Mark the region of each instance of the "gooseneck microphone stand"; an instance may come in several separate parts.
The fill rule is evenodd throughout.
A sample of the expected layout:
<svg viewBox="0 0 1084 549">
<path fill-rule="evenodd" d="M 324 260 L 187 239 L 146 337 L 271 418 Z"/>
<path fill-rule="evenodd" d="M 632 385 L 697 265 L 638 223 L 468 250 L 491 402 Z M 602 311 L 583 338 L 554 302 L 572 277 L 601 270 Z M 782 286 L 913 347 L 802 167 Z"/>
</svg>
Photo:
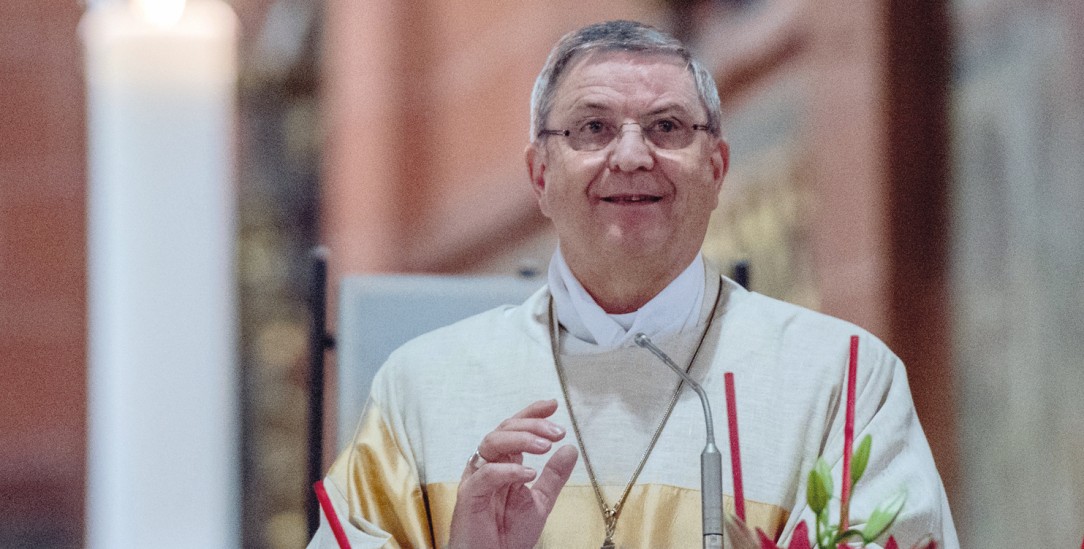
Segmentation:
<svg viewBox="0 0 1084 549">
<path fill-rule="evenodd" d="M 706 427 L 706 445 L 701 454 L 701 479 L 702 513 L 703 545 L 704 549 L 720 549 L 724 548 L 723 528 L 722 473 L 721 454 L 715 444 L 713 421 L 709 403 L 703 388 L 675 363 L 643 333 L 638 333 L 634 339 L 636 344 L 650 351 L 686 382 L 699 396 L 703 409 Z"/>
</svg>

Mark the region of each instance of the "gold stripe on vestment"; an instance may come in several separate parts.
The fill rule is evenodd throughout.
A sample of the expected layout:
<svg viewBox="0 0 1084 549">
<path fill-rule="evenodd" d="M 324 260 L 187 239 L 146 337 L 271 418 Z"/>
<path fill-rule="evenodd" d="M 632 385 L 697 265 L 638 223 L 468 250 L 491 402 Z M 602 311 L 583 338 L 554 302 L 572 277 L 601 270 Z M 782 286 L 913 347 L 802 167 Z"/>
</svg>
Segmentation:
<svg viewBox="0 0 1084 549">
<path fill-rule="evenodd" d="M 370 404 L 366 408 L 353 442 L 353 451 L 347 452 L 332 466 L 329 477 L 337 486 L 348 486 L 349 519 L 357 527 L 368 530 L 362 526 L 368 523 L 392 535 L 386 547 L 390 548 L 411 547 L 428 547 L 432 545 L 424 497 L 416 471 L 401 451 L 390 428 L 384 421 L 379 409 Z"/>
<path fill-rule="evenodd" d="M 641 484 L 633 487 L 623 509 L 614 538 L 616 547 L 626 549 L 699 548 L 703 546 L 700 490 L 655 484 Z M 590 485 L 567 485 L 560 494 L 537 547 L 559 549 L 597 546 L 602 542 L 601 535 L 605 530 L 594 492 Z M 431 511 L 438 547 L 446 544 L 458 483 L 434 483 L 427 486 Z M 790 515 L 786 510 L 774 505 L 746 500 L 746 516 L 749 526 L 760 528 L 773 540 L 780 534 Z M 733 498 L 724 495 L 724 508 L 728 514 L 734 512 Z"/>
<path fill-rule="evenodd" d="M 392 535 L 386 548 L 433 547 L 428 525 L 432 524 L 437 548 L 447 545 L 452 514 L 459 482 L 429 483 L 423 494 L 417 472 L 400 448 L 392 431 L 377 408 L 370 403 L 366 408 L 353 443 L 353 451 L 344 453 L 332 467 L 328 475 L 333 486 L 328 489 L 345 490 L 349 506 L 349 520 L 358 528 L 371 532 L 374 526 Z M 623 508 L 614 539 L 616 547 L 627 549 L 690 548 L 702 547 L 700 490 L 660 484 L 638 484 L 632 488 Z M 605 531 L 594 492 L 590 485 L 567 485 L 560 494 L 537 547 L 560 549 L 596 546 L 602 542 L 601 533 Z M 789 518 L 787 510 L 775 505 L 746 500 L 746 521 L 751 527 L 760 528 L 771 538 L 777 538 Z M 733 498 L 724 495 L 724 508 L 728 514 L 734 511 Z"/>
</svg>

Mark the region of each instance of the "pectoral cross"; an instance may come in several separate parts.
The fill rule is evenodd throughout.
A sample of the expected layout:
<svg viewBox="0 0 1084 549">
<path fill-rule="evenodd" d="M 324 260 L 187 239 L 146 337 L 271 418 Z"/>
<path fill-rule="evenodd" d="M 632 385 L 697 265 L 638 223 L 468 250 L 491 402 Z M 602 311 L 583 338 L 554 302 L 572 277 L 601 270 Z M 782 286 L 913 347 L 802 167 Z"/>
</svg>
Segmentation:
<svg viewBox="0 0 1084 549">
<path fill-rule="evenodd" d="M 617 512 L 615 508 L 606 507 L 604 515 L 606 523 L 606 534 L 600 549 L 617 549 L 612 539 L 614 533 L 616 528 L 617 516 Z"/>
</svg>

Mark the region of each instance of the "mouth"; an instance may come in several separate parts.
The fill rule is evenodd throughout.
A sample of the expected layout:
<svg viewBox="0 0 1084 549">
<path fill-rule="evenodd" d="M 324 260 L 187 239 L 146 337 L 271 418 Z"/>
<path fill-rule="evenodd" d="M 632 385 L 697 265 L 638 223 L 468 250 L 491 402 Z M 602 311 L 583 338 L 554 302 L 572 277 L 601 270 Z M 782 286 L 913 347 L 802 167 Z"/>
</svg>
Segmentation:
<svg viewBox="0 0 1084 549">
<path fill-rule="evenodd" d="M 643 194 L 624 194 L 602 197 L 601 201 L 618 205 L 643 205 L 656 203 L 662 200 L 662 196 Z"/>
</svg>

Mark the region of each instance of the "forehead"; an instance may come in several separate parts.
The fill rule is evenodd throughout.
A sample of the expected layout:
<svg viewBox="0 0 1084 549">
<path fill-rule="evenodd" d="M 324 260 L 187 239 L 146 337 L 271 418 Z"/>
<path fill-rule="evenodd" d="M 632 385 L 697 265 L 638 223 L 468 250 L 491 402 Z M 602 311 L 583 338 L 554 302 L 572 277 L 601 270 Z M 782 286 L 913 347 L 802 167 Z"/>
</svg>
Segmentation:
<svg viewBox="0 0 1084 549">
<path fill-rule="evenodd" d="M 692 74 L 687 65 L 681 58 L 673 55 L 612 51 L 608 52 L 592 52 L 577 60 L 568 68 L 555 93 L 553 107 L 554 114 L 586 110 L 629 111 L 623 114 L 636 114 L 665 109 L 682 109 L 692 114 L 703 112 Z"/>
</svg>

